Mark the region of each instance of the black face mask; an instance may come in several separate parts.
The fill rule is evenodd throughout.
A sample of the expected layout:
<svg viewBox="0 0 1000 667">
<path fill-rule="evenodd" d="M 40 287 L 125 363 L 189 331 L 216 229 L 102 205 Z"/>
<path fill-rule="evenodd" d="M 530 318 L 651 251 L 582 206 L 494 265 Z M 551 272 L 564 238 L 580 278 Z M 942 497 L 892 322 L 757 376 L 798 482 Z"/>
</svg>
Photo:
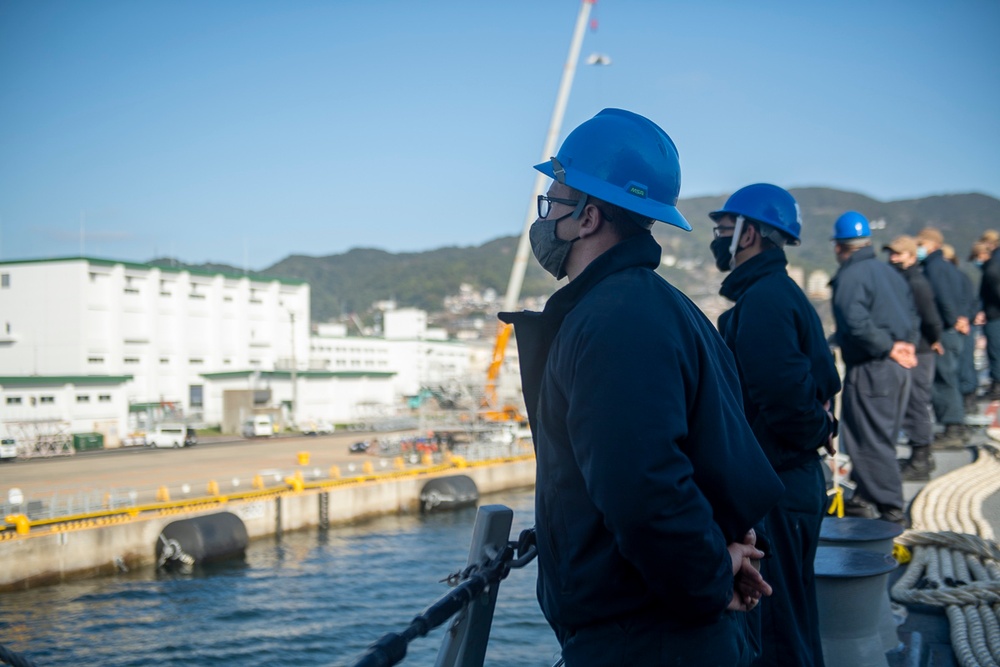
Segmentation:
<svg viewBox="0 0 1000 667">
<path fill-rule="evenodd" d="M 723 272 L 727 272 L 731 270 L 732 256 L 729 249 L 732 242 L 732 237 L 720 237 L 713 240 L 710 244 L 710 249 L 715 259 L 716 265 L 719 271 Z"/>
</svg>

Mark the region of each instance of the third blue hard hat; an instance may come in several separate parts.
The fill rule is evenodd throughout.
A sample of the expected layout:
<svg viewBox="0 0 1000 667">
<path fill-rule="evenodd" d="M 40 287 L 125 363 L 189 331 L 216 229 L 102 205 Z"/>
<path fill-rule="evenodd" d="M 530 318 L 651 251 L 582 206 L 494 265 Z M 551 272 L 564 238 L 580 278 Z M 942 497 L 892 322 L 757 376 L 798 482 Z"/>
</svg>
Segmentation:
<svg viewBox="0 0 1000 667">
<path fill-rule="evenodd" d="M 561 183 L 642 216 L 667 223 L 689 231 L 691 227 L 676 208 L 680 187 L 680 169 L 678 152 L 670 137 L 657 125 L 643 116 L 620 109 L 605 109 L 572 131 L 563 142 L 556 156 L 534 168 Z"/>
<path fill-rule="evenodd" d="M 871 236 L 871 234 L 869 222 L 865 216 L 855 211 L 847 211 L 840 216 L 836 221 L 834 225 L 832 240 L 843 240 L 867 237 Z"/>
<path fill-rule="evenodd" d="M 788 245 L 799 245 L 801 233 L 801 217 L 799 207 L 793 196 L 786 190 L 778 186 L 765 183 L 758 183 L 741 188 L 729 197 L 722 209 L 712 212 L 708 215 L 715 221 L 726 215 L 740 216 L 766 224 L 782 232 L 787 239 Z"/>
</svg>

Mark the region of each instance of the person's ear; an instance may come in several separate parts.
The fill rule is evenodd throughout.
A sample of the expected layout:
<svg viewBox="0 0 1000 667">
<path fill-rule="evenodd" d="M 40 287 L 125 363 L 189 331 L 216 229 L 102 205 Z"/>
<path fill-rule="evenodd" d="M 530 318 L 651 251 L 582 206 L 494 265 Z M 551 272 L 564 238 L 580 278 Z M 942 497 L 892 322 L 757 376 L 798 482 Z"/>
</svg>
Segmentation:
<svg viewBox="0 0 1000 667">
<path fill-rule="evenodd" d="M 598 232 L 607 221 L 599 208 L 593 204 L 588 204 L 580 218 L 580 229 L 579 238 L 584 238 Z"/>
</svg>

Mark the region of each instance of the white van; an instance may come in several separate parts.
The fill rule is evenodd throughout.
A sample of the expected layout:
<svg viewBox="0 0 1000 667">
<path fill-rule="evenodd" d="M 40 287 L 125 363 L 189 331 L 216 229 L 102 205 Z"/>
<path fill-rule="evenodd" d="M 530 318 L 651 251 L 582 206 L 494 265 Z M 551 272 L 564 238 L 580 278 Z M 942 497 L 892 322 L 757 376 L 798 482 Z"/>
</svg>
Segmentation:
<svg viewBox="0 0 1000 667">
<path fill-rule="evenodd" d="M 0 440 L 0 461 L 4 461 L 7 460 L 12 461 L 17 458 L 18 451 L 16 441 L 12 438 L 4 438 Z"/>
<path fill-rule="evenodd" d="M 247 420 L 243 423 L 242 434 L 245 438 L 260 437 L 271 437 L 274 433 L 272 420 L 269 415 L 256 415 Z"/>
<path fill-rule="evenodd" d="M 146 445 L 150 447 L 170 447 L 179 448 L 195 443 L 191 442 L 193 431 L 183 424 L 173 424 L 165 423 L 159 425 L 152 431 L 147 434 L 146 439 Z"/>
</svg>

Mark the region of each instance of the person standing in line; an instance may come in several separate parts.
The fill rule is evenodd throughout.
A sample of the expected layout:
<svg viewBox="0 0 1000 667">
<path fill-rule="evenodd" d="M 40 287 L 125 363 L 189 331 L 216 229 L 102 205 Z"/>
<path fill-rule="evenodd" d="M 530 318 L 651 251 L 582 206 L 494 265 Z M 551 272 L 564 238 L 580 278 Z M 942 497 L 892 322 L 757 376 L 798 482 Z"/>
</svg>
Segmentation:
<svg viewBox="0 0 1000 667">
<path fill-rule="evenodd" d="M 985 396 L 989 400 L 1000 400 L 1000 253 L 997 248 L 1000 244 L 1000 234 L 994 230 L 986 230 L 980 239 L 982 250 L 979 254 L 980 267 L 982 271 L 982 276 L 979 289 L 979 295 L 982 308 L 982 324 L 985 337 L 991 384 Z"/>
<path fill-rule="evenodd" d="M 944 431 L 936 436 L 932 445 L 943 448 L 961 448 L 965 446 L 964 407 L 960 387 L 960 363 L 965 338 L 969 331 L 969 322 L 966 312 L 967 302 L 963 293 L 963 284 L 958 269 L 944 259 L 941 249 L 944 242 L 942 234 L 936 229 L 928 227 L 920 231 L 916 238 L 918 245 L 918 258 L 922 263 L 925 275 L 932 286 L 944 329 L 941 340 L 945 352 L 936 359 L 934 382 L 932 386 L 932 402 L 937 422 L 944 426 Z"/>
<path fill-rule="evenodd" d="M 963 338 L 963 348 L 959 363 L 959 389 L 963 399 L 963 410 L 965 415 L 974 414 L 978 412 L 976 397 L 978 386 L 978 380 L 975 368 L 975 349 L 980 329 L 975 323 L 977 313 L 981 310 L 978 297 L 971 278 L 961 269 L 960 262 L 952 245 L 945 243 L 941 248 L 944 259 L 958 269 L 964 306 L 963 312 L 970 325 L 968 334 Z"/>
<path fill-rule="evenodd" d="M 833 290 L 832 306 L 836 327 L 835 335 L 846 369 L 842 399 L 840 441 L 853 462 L 851 476 L 857 485 L 854 495 L 848 503 L 848 510 L 855 515 L 881 519 L 906 525 L 900 472 L 896 457 L 896 443 L 909 395 L 910 369 L 916 366 L 915 343 L 918 338 L 918 318 L 910 289 L 898 272 L 876 258 L 872 245 L 868 220 L 860 213 L 849 211 L 838 217 L 834 227 L 834 250 L 840 267 L 831 282 Z"/>
<path fill-rule="evenodd" d="M 615 665 L 747 665 L 754 656 L 747 615 L 771 589 L 750 561 L 762 557 L 752 529 L 777 502 L 784 490 L 743 416 L 738 377 L 732 355 L 711 323 L 687 297 L 656 273 L 662 254 L 650 231 L 655 219 L 690 231 L 676 204 L 681 181 L 677 150 L 668 135 L 648 118 L 620 109 L 605 109 L 569 133 L 555 157 L 534 167 L 553 179 L 529 233 L 533 254 L 546 271 L 570 281 L 549 298 L 542 312 L 500 313 L 501 320 L 515 325 L 524 397 L 536 450 L 536 520 L 539 603 L 560 643 L 567 667 Z"/>
<path fill-rule="evenodd" d="M 911 455 L 907 460 L 900 462 L 900 470 L 903 481 L 927 481 L 935 467 L 930 448 L 933 437 L 931 390 L 934 374 L 935 358 L 944 351 L 940 339 L 943 328 L 932 288 L 924 275 L 916 256 L 917 246 L 915 239 L 906 235 L 898 237 L 882 248 L 889 253 L 889 261 L 905 278 L 910 288 L 920 322 L 919 327 L 920 337 L 916 347 L 917 365 L 911 369 L 911 387 L 903 422 L 902 429 L 908 436 Z"/>
<path fill-rule="evenodd" d="M 734 354 L 741 382 L 744 409 L 754 434 L 786 489 L 781 501 L 764 517 L 763 532 L 771 546 L 771 557 L 762 561 L 761 573 L 775 591 L 761 606 L 761 657 L 753 664 L 757 667 L 822 667 L 824 663 L 820 638 L 813 563 L 819 539 L 820 527 L 828 503 L 820 452 L 834 453 L 832 442 L 837 432 L 837 422 L 829 408 L 842 385 L 816 310 L 787 272 L 784 245 L 799 246 L 802 226 L 797 202 L 788 191 L 771 184 L 753 184 L 736 191 L 720 210 L 708 214 L 716 223 L 711 249 L 719 270 L 732 271 L 721 284 L 720 294 L 736 304 L 719 317 L 719 331 Z"/>
</svg>

